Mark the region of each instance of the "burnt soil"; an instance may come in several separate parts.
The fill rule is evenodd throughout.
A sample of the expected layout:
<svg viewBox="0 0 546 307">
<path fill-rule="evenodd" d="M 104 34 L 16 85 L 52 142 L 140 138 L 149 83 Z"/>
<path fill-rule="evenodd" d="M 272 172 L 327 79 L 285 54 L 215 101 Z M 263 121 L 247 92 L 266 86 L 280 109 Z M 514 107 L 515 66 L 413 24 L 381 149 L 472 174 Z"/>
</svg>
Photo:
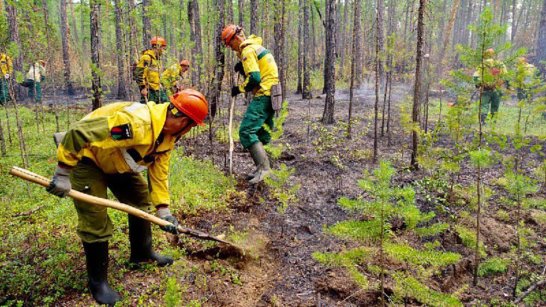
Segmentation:
<svg viewBox="0 0 546 307">
<path fill-rule="evenodd" d="M 283 214 L 265 185 L 249 186 L 243 177 L 254 168 L 249 155 L 236 143 L 233 166 L 239 193 L 229 197 L 228 210 L 220 212 L 204 212 L 186 216 L 178 215 L 184 225 L 213 233 L 234 231 L 246 233 L 250 252 L 244 259 L 224 249 L 190 239 L 172 240 L 171 244 L 177 245 L 187 253 L 167 269 L 167 276 L 175 276 L 182 287 L 182 301 L 186 304 L 193 300 L 207 306 L 372 306 L 380 304 L 378 291 L 361 290 L 343 269 L 324 266 L 312 258 L 312 252 L 332 252 L 355 246 L 354 242 L 343 241 L 323 232 L 325 227 L 357 216 L 340 208 L 336 203 L 341 196 L 353 198 L 363 195 L 356 182 L 361 177 L 363 170 L 371 170 L 374 166 L 371 160 L 373 144 L 373 116 L 374 94 L 371 87 L 365 87 L 356 93 L 353 115 L 357 119 L 351 140 L 344 139 L 340 132 L 335 146 L 316 145 L 320 133 L 312 128 L 312 123 L 319 123 L 322 116 L 324 97 L 318 97 L 308 100 L 300 100 L 301 96 L 291 95 L 289 102 L 289 114 L 281 141 L 289 145 L 279 160 L 273 162 L 276 168 L 282 163 L 296 170 L 290 181 L 301 185 L 295 202 L 290 204 Z M 429 285 L 436 290 L 453 292 L 472 281 L 472 250 L 465 248 L 453 231 L 449 230 L 439 238 L 444 250 L 459 252 L 463 257 L 460 262 L 433 279 L 437 283 Z M 409 162 L 411 136 L 396 124 L 392 129 L 391 143 L 388 147 L 386 136 L 379 140 L 379 158 L 391 160 L 399 171 L 394 183 L 401 185 L 411 184 L 427 175 L 421 171 L 411 173 L 407 169 Z M 163 298 L 156 295 L 161 281 L 158 269 L 149 269 L 123 272 L 122 295 L 133 305 L 149 305 L 164 304 Z M 513 208 L 496 204 L 494 196 L 483 220 L 482 236 L 487 246 L 495 247 L 488 250 L 489 256 L 505 252 L 515 240 L 514 230 L 506 223 L 495 219 L 495 210 L 502 208 L 513 214 Z M 510 300 L 513 271 L 499 277 L 483 278 L 477 287 L 468 287 L 460 297 L 465 305 L 496 298 L 506 302 Z M 227 144 L 215 144 L 212 151 L 206 133 L 182 142 L 187 154 L 213 160 L 215 164 L 225 169 Z M 348 106 L 347 91 L 337 91 L 335 121 L 346 121 Z M 533 224 L 531 220 L 529 224 L 535 231 L 536 246 L 533 251 L 544 256 L 544 226 Z M 89 305 L 93 299 L 74 292 L 61 300 L 63 305 Z M 393 92 L 394 123 L 398 123 L 398 104 L 410 91 L 408 87 L 396 87 Z M 465 164 L 460 172 L 459 183 L 472 183 L 474 171 Z M 486 185 L 501 176 L 501 166 L 486 170 L 485 179 Z M 435 206 L 430 204 L 418 190 L 417 201 L 422 211 L 434 210 Z M 438 220 L 449 222 L 450 215 L 457 214 L 457 207 L 438 213 Z M 538 265 L 528 270 L 542 270 L 544 265 Z M 240 101 L 236 108 L 243 111 L 245 107 Z M 332 156 L 338 157 L 339 163 L 332 162 Z M 538 156 L 530 156 L 539 163 Z M 538 195 L 544 197 L 544 188 Z"/>
</svg>

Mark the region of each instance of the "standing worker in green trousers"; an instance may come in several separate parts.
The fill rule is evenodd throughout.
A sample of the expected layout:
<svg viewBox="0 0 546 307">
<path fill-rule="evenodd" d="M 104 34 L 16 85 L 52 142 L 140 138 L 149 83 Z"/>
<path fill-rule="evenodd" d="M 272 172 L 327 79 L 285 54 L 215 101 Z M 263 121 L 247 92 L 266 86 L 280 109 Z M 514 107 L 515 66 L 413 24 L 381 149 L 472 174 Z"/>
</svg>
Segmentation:
<svg viewBox="0 0 546 307">
<path fill-rule="evenodd" d="M 481 114 L 480 121 L 484 124 L 489 112 L 489 110 L 491 114 L 492 119 L 498 111 L 502 94 L 501 90 L 506 81 L 507 71 L 504 63 L 496 59 L 495 53 L 494 49 L 490 48 L 483 53 L 483 62 L 477 68 L 473 76 L 474 82 L 477 88 L 482 90 Z"/>
<path fill-rule="evenodd" d="M 197 91 L 189 89 L 178 92 L 170 97 L 170 103 L 160 104 L 151 101 L 146 104 L 126 102 L 113 103 L 97 109 L 72 125 L 63 138 L 57 152 L 58 165 L 47 191 L 62 198 L 73 188 L 78 191 L 98 197 L 107 198 L 107 187 L 119 201 L 148 212 L 151 204 L 156 207 L 156 215 L 172 224 L 161 228 L 176 235 L 178 222 L 169 210 L 170 198 L 168 187 L 169 167 L 171 153 L 180 137 L 197 125 L 204 125 L 204 120 L 208 113 L 208 104 L 204 95 Z M 122 298 L 109 286 L 107 279 L 108 257 L 108 242 L 113 232 L 113 225 L 107 213 L 107 208 L 93 205 L 74 200 L 78 216 L 77 232 L 82 241 L 86 257 L 89 290 L 96 301 L 101 304 L 113 304 Z M 130 262 L 136 264 L 143 262 L 155 262 L 159 266 L 172 265 L 173 259 L 155 253 L 152 248 L 152 235 L 150 222 L 129 214 Z M 148 181 L 139 173 L 147 168 Z"/>
<path fill-rule="evenodd" d="M 0 52 L 0 105 L 2 105 L 6 102 L 11 100 L 9 92 L 9 80 L 13 71 L 13 64 L 11 59 L 6 53 Z"/>
<path fill-rule="evenodd" d="M 252 92 L 254 96 L 245 113 L 239 129 L 239 135 L 242 146 L 250 151 L 251 156 L 256 166 L 256 170 L 247 177 L 252 185 L 260 182 L 271 173 L 270 163 L 263 145 L 270 142 L 272 136 L 263 128 L 264 124 L 273 130 L 273 120 L 274 112 L 271 102 L 271 87 L 279 83 L 278 70 L 273 54 L 262 46 L 262 39 L 253 34 L 246 38 L 242 27 L 230 24 L 223 29 L 221 37 L 225 45 L 235 51 L 240 61 L 235 67 L 235 70 L 243 74 L 246 78 L 242 84 L 234 86 L 231 91 L 232 97 L 244 92 Z"/>
</svg>

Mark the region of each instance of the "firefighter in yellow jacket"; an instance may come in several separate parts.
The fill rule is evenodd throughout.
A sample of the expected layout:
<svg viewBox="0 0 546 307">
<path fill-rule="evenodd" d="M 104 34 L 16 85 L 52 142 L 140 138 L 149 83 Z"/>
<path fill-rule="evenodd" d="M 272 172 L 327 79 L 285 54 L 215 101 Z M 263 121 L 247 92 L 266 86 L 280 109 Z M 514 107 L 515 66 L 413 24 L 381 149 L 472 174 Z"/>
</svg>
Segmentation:
<svg viewBox="0 0 546 307">
<path fill-rule="evenodd" d="M 185 71 L 188 71 L 190 64 L 188 60 L 185 59 L 180 61 L 180 63 L 172 65 L 164 71 L 161 75 L 161 83 L 165 89 L 167 89 L 171 94 L 177 92 L 182 89 L 189 88 L 188 84 L 179 84 L 180 80 L 183 79 Z"/>
<path fill-rule="evenodd" d="M 156 36 L 151 39 L 150 43 L 152 48 L 144 51 L 141 56 L 137 64 L 134 72 L 135 80 L 138 84 L 141 95 L 140 103 L 144 103 L 151 101 L 158 103 L 168 102 L 168 98 L 165 90 L 161 86 L 160 80 L 161 60 L 161 56 L 165 49 L 167 44 L 165 39 L 158 36 Z"/>
<path fill-rule="evenodd" d="M 239 133 L 241 143 L 245 149 L 249 149 L 252 158 L 256 166 L 256 170 L 251 174 L 247 178 L 252 185 L 261 181 L 271 173 L 270 162 L 263 146 L 271 141 L 271 135 L 263 128 L 264 124 L 273 130 L 273 119 L 274 113 L 271 102 L 271 87 L 279 83 L 277 66 L 274 58 L 270 51 L 263 47 L 261 38 L 251 34 L 247 39 L 241 27 L 234 25 L 228 25 L 223 29 L 221 37 L 224 44 L 234 50 L 241 62 L 236 65 L 235 70 L 246 76 L 242 84 L 233 87 L 231 93 L 233 97 L 241 93 L 252 92 L 255 96 L 246 111 L 240 126 Z"/>
<path fill-rule="evenodd" d="M 0 104 L 4 104 L 6 102 L 10 100 L 9 90 L 8 83 L 9 85 L 9 80 L 13 72 L 13 66 L 11 58 L 6 54 L 0 52 Z"/>
<path fill-rule="evenodd" d="M 169 160 L 176 141 L 197 124 L 202 125 L 208 112 L 208 104 L 204 95 L 197 91 L 189 89 L 177 93 L 170 97 L 170 103 L 160 105 L 150 101 L 147 104 L 124 102 L 110 104 L 94 111 L 72 125 L 63 138 L 57 152 L 58 164 L 50 185 L 47 189 L 52 194 L 63 197 L 72 189 L 98 197 L 107 198 L 107 187 L 120 202 L 148 211 L 151 205 L 155 206 L 157 216 L 172 223 L 162 229 L 176 234 L 177 219 L 169 211 L 170 198 L 168 188 Z M 113 226 L 105 208 L 74 200 L 78 216 L 77 232 L 83 243 L 86 259 L 89 289 L 96 301 L 102 304 L 113 304 L 121 298 L 107 283 L 108 241 L 112 236 Z M 129 215 L 130 262 L 135 264 L 152 261 L 161 266 L 170 265 L 174 260 L 155 253 L 152 248 L 152 235 L 150 223 L 140 218 Z M 148 181 L 139 173 L 147 168 Z"/>
</svg>

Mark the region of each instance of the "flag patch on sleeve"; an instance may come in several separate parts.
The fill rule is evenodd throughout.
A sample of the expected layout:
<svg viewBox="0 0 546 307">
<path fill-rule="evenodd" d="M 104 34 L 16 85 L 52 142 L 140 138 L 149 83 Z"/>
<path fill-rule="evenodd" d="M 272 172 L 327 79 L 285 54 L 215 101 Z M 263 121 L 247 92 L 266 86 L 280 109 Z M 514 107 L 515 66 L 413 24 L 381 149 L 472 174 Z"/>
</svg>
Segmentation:
<svg viewBox="0 0 546 307">
<path fill-rule="evenodd" d="M 112 139 L 116 140 L 120 140 L 131 139 L 133 136 L 132 130 L 130 124 L 126 124 L 122 125 L 116 126 L 111 129 L 111 135 Z"/>
</svg>

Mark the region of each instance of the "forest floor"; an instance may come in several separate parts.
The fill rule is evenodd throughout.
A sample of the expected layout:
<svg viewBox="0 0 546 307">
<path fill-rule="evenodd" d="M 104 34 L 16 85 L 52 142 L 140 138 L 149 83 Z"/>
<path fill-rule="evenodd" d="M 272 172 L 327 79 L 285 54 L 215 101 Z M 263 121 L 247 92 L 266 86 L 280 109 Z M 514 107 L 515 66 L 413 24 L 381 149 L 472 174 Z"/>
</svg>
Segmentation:
<svg viewBox="0 0 546 307">
<path fill-rule="evenodd" d="M 324 227 L 357 215 L 344 210 L 336 203 L 341 196 L 354 198 L 364 195 L 357 183 L 363 171 L 374 169 L 371 159 L 373 144 L 373 116 L 374 94 L 371 86 L 357 91 L 353 114 L 356 119 L 351 140 L 341 137 L 344 128 L 335 129 L 338 138 L 331 143 L 317 142 L 322 132 L 313 123 L 319 122 L 322 115 L 324 99 L 316 97 L 310 100 L 302 100 L 294 94 L 289 98 L 289 116 L 284 127 L 284 134 L 281 140 L 289 146 L 274 166 L 283 163 L 296 170 L 290 180 L 301 186 L 297 194 L 297 200 L 282 211 L 268 195 L 268 188 L 263 185 L 251 188 L 243 178 L 253 167 L 249 154 L 236 144 L 234 156 L 234 171 L 240 193 L 230 198 L 227 210 L 220 212 L 208 212 L 179 217 L 183 225 L 214 233 L 235 230 L 245 234 L 251 250 L 250 257 L 240 259 L 215 248 L 208 248 L 193 240 L 181 240 L 173 243 L 186 250 L 186 256 L 176 261 L 173 266 L 164 269 L 148 268 L 144 270 L 123 272 L 123 280 L 117 283 L 130 305 L 152 305 L 165 302 L 152 297 L 164 277 L 175 277 L 182 287 L 184 305 L 198 306 L 371 306 L 379 304 L 378 292 L 359 288 L 343 269 L 324 266 L 313 259 L 312 253 L 340 251 L 355 244 L 341 240 L 324 232 Z M 452 292 L 471 282 L 472 251 L 464 247 L 452 230 L 439 237 L 444 250 L 460 252 L 464 258 L 455 266 L 448 269 L 435 279 L 437 284 L 432 288 Z M 379 158 L 391 160 L 400 171 L 394 181 L 401 185 L 413 182 L 425 176 L 424 172 L 411 173 L 403 170 L 409 163 L 409 151 L 410 135 L 399 126 L 394 126 L 391 143 L 388 147 L 386 136 L 379 140 Z M 483 220 L 483 235 L 486 245 L 499 247 L 490 253 L 494 254 L 509 250 L 515 238 L 512 226 L 495 218 L 494 213 L 499 206 L 494 199 Z M 477 287 L 469 287 L 458 297 L 466 304 L 485 302 L 492 298 L 510 299 L 511 275 L 483 279 Z M 210 159 L 221 165 L 225 159 L 226 148 L 211 150 L 204 133 L 195 140 L 184 143 L 187 154 Z M 89 305 L 94 301 L 88 296 L 75 291 L 56 302 L 64 306 Z M 533 251 L 543 255 L 546 248 L 544 240 L 544 227 L 527 215 L 526 220 L 535 230 L 537 244 Z M 336 121 L 346 122 L 348 104 L 346 91 L 339 91 L 336 103 Z M 393 114 L 399 114 L 397 105 L 409 91 L 409 87 L 395 87 L 393 94 Z M 422 196 L 417 196 L 418 206 L 424 211 L 435 210 Z M 485 181 L 490 182 L 499 177 L 500 170 L 493 168 L 486 172 Z M 470 182 L 472 170 L 467 166 L 461 170 L 460 180 Z M 440 220 L 449 220 L 450 213 L 438 213 Z M 445 208 L 452 214 L 458 209 Z M 540 270 L 544 266 L 538 265 L 533 270 Z M 546 197 L 544 190 L 538 196 Z"/>
</svg>

